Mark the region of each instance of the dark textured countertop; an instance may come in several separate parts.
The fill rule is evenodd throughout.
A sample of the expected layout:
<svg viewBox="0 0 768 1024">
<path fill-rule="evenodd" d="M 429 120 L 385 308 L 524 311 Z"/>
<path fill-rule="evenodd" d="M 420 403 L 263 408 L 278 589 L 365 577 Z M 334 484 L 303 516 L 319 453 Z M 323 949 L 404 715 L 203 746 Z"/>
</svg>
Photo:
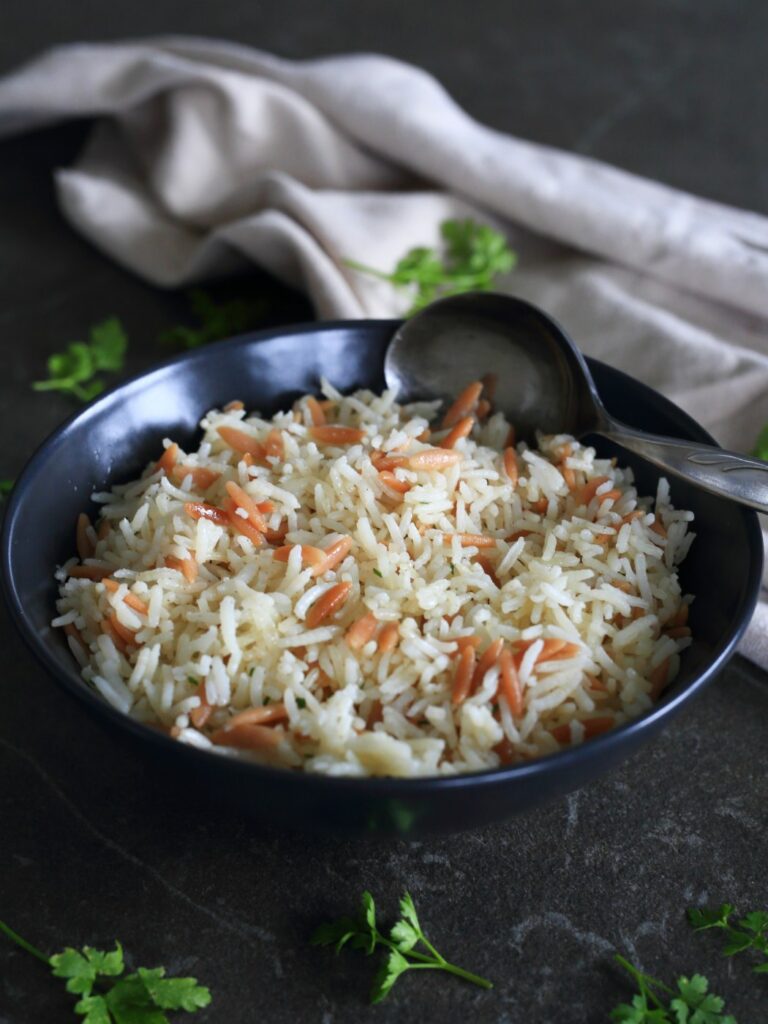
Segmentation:
<svg viewBox="0 0 768 1024">
<path fill-rule="evenodd" d="M 686 905 L 729 900 L 743 909 L 766 905 L 768 677 L 738 658 L 659 740 L 616 772 L 566 799 L 491 829 L 436 840 L 367 842 L 293 835 L 242 819 L 183 787 L 170 789 L 80 710 L 34 663 L 3 612 L 0 696 L 0 916 L 45 950 L 86 943 L 107 947 L 118 936 L 137 962 L 195 975 L 213 988 L 214 1003 L 194 1020 L 216 1022 L 469 1021 L 550 1024 L 602 1021 L 629 990 L 610 961 L 617 950 L 666 978 L 702 969 L 743 1024 L 767 1019 L 768 983 L 718 956 L 715 937 L 692 935 L 683 918 Z M 378 50 L 418 62 L 436 73 L 470 112 L 499 128 L 592 155 L 716 199 L 768 213 L 768 136 L 751 117 L 766 106 L 765 54 L 768 8 L 753 2 L 735 7 L 720 0 L 657 0 L 627 7 L 609 2 L 445 2 L 441 5 L 374 1 L 184 4 L 176 0 L 51 5 L 40 0 L 12 0 L 3 10 L 0 71 L 54 42 L 177 31 L 224 36 L 296 57 L 354 49 Z M 83 136 L 83 126 L 67 126 L 0 145 L 0 335 L 2 339 L 0 477 L 13 477 L 36 445 L 72 410 L 66 399 L 32 394 L 28 382 L 43 374 L 46 356 L 110 313 L 123 318 L 132 339 L 128 370 L 132 373 L 157 361 L 156 333 L 185 313 L 184 298 L 148 288 L 104 259 L 67 228 L 52 202 L 51 169 L 72 159 Z M 491 994 L 431 975 L 406 977 L 383 1006 L 368 1009 L 365 998 L 374 966 L 352 952 L 337 959 L 307 946 L 307 935 L 318 921 L 350 909 L 367 886 L 390 914 L 403 888 L 411 889 L 430 935 L 446 955 L 496 981 Z M 73 1019 L 71 999 L 35 960 L 0 940 L 0 1024 L 44 1024 Z M 256 274 L 232 287 L 270 298 L 269 323 L 310 317 L 304 301 Z"/>
</svg>

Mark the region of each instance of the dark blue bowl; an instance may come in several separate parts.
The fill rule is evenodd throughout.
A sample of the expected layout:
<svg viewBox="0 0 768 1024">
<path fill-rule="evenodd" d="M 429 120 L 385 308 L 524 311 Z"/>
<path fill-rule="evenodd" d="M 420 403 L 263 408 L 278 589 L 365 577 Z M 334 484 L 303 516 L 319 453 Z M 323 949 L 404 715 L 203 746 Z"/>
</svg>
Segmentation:
<svg viewBox="0 0 768 1024">
<path fill-rule="evenodd" d="M 3 585 L 13 616 L 26 642 L 51 675 L 105 726 L 133 745 L 137 755 L 146 757 L 236 803 L 244 811 L 295 825 L 369 832 L 410 834 L 466 829 L 492 822 L 580 786 L 620 762 L 650 738 L 725 665 L 750 619 L 760 588 L 762 545 L 756 513 L 671 479 L 673 503 L 695 512 L 696 539 L 681 572 L 683 589 L 697 596 L 690 613 L 694 642 L 683 658 L 680 674 L 656 707 L 645 715 L 586 744 L 524 764 L 459 777 L 406 780 L 384 779 L 339 779 L 268 768 L 189 748 L 117 712 L 82 681 L 61 632 L 50 627 L 57 592 L 52 571 L 72 554 L 75 516 L 88 508 L 90 493 L 135 477 L 157 452 L 165 435 L 185 443 L 194 439 L 201 414 L 236 397 L 268 414 L 289 405 L 297 395 L 316 389 L 321 372 L 343 390 L 363 386 L 381 390 L 384 351 L 397 324 L 390 321 L 354 321 L 304 325 L 252 334 L 186 354 L 112 390 L 69 420 L 41 446 L 20 477 L 9 502 L 2 535 Z M 654 391 L 606 365 L 588 361 L 605 407 L 632 426 L 691 440 L 715 443 L 692 419 Z M 615 455 L 635 469 L 640 493 L 654 494 L 659 471 L 628 454 L 596 440 L 600 454 Z"/>
</svg>

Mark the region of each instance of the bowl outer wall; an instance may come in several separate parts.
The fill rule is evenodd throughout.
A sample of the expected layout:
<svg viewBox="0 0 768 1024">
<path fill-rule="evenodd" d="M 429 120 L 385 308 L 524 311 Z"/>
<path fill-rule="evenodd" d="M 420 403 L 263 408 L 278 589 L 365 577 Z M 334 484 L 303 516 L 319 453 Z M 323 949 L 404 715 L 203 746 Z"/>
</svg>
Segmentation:
<svg viewBox="0 0 768 1024">
<path fill-rule="evenodd" d="M 99 721 L 170 769 L 196 779 L 243 810 L 294 825 L 404 834 L 457 830 L 489 823 L 576 788 L 621 761 L 650 737 L 726 663 L 750 619 L 760 590 L 762 541 L 756 513 L 671 478 L 673 503 L 695 510 L 697 537 L 680 574 L 684 591 L 697 595 L 690 618 L 696 642 L 686 653 L 681 672 L 660 703 L 647 714 L 590 742 L 525 764 L 449 778 L 411 779 L 346 779 L 286 772 L 188 748 L 118 712 L 81 681 L 61 632 L 50 628 L 56 592 L 50 568 L 72 556 L 72 525 L 95 491 L 137 475 L 157 453 L 163 436 L 186 442 L 194 439 L 202 412 L 236 397 L 269 414 L 316 387 L 321 373 L 343 391 L 359 386 L 383 388 L 383 355 L 397 321 L 352 321 L 299 325 L 250 334 L 182 355 L 112 389 L 69 420 L 43 443 L 23 471 L 9 500 L 2 536 L 2 582 L 15 622 L 35 655 L 66 690 L 79 698 Z M 708 434 L 681 410 L 648 387 L 595 360 L 587 360 L 606 409 L 634 427 L 714 444 Z M 628 453 L 595 438 L 600 454 L 615 455 L 635 470 L 640 494 L 654 494 L 659 472 Z M 52 498 L 63 528 L 58 533 L 49 529 Z"/>
</svg>

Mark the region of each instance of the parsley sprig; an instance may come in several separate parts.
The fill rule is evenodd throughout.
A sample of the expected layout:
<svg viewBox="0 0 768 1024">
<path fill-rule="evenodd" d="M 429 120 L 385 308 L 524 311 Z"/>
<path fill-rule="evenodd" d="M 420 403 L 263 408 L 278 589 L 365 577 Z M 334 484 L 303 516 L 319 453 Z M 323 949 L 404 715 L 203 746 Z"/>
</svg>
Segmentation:
<svg viewBox="0 0 768 1024">
<path fill-rule="evenodd" d="M 679 976 L 674 990 L 658 979 L 646 974 L 619 954 L 614 959 L 635 981 L 638 991 L 630 1004 L 622 1003 L 611 1012 L 610 1019 L 617 1024 L 737 1024 L 734 1016 L 724 1014 L 724 999 L 708 991 L 709 983 L 706 977 L 695 973 L 692 977 Z"/>
<path fill-rule="evenodd" d="M 122 946 L 117 941 L 114 950 L 107 952 L 86 946 L 79 950 L 68 947 L 58 954 L 48 957 L 0 920 L 0 931 L 23 949 L 51 967 L 54 976 L 66 980 L 66 990 L 79 998 L 74 1008 L 75 1013 L 83 1017 L 83 1024 L 168 1024 L 167 1011 L 193 1012 L 210 1004 L 211 998 L 208 988 L 198 985 L 195 978 L 167 978 L 164 967 L 149 969 L 140 967 L 132 974 L 124 974 L 125 969 Z"/>
<path fill-rule="evenodd" d="M 411 896 L 406 891 L 400 901 L 401 917 L 386 936 L 377 927 L 374 898 L 367 891 L 362 894 L 361 911 L 357 917 L 346 916 L 319 926 L 311 937 L 312 945 L 334 945 L 337 955 L 347 943 L 350 948 L 363 950 L 367 955 L 372 955 L 378 946 L 389 951 L 374 978 L 371 993 L 371 1004 L 381 1002 L 389 993 L 398 979 L 408 970 L 442 970 L 486 989 L 494 987 L 490 981 L 449 962 L 435 949 L 422 930 Z"/>
<path fill-rule="evenodd" d="M 173 345 L 184 348 L 193 349 L 238 333 L 250 327 L 258 317 L 262 316 L 266 309 L 266 301 L 262 298 L 252 300 L 241 298 L 236 298 L 217 304 L 208 293 L 201 289 L 192 289 L 187 293 L 190 309 L 199 322 L 196 326 L 177 325 L 163 331 L 159 336 L 160 343 Z"/>
<path fill-rule="evenodd" d="M 438 298 L 470 291 L 490 289 L 498 275 L 511 271 L 516 262 L 516 256 L 510 249 L 504 236 L 489 226 L 466 219 L 445 221 L 439 226 L 444 249 L 442 253 L 430 247 L 416 247 L 407 252 L 398 262 L 392 272 L 385 272 L 351 260 L 345 260 L 346 265 L 353 269 L 385 280 L 400 288 L 406 288 L 413 293 L 413 301 L 407 315 L 411 315 Z"/>
<path fill-rule="evenodd" d="M 723 947 L 723 955 L 729 957 L 747 951 L 751 951 L 761 956 L 763 961 L 753 966 L 753 972 L 768 974 L 768 911 L 753 911 L 737 921 L 735 926 L 730 922 L 735 912 L 735 906 L 723 903 L 717 910 L 702 908 L 693 908 L 688 910 L 688 920 L 696 931 L 719 929 L 725 933 L 726 941 Z"/>
<path fill-rule="evenodd" d="M 50 356 L 47 364 L 49 376 L 47 380 L 37 381 L 32 384 L 33 389 L 39 391 L 58 390 L 72 395 L 84 402 L 90 401 L 104 389 L 104 382 L 96 375 L 103 371 L 118 371 L 122 369 L 127 345 L 127 338 L 121 322 L 114 316 L 90 328 L 88 343 L 77 341 L 70 343 L 66 351 Z"/>
</svg>

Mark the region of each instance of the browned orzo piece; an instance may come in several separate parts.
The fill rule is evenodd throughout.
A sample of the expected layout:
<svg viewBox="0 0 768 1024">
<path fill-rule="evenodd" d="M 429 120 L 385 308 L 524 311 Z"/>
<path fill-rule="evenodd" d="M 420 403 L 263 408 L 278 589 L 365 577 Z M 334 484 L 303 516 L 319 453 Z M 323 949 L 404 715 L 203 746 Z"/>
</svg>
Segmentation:
<svg viewBox="0 0 768 1024">
<path fill-rule="evenodd" d="M 373 613 L 368 612 L 350 626 L 345 635 L 348 646 L 354 650 L 361 650 L 374 636 L 378 627 L 378 622 Z"/>
<path fill-rule="evenodd" d="M 74 565 L 67 570 L 68 577 L 75 578 L 89 579 L 95 581 L 101 581 L 115 570 L 115 566 L 104 563 Z"/>
<path fill-rule="evenodd" d="M 498 694 L 505 698 L 512 716 L 518 718 L 522 715 L 524 708 L 523 696 L 521 686 L 510 650 L 505 646 L 502 650 L 498 660 L 500 669 Z"/>
<path fill-rule="evenodd" d="M 440 442 L 440 447 L 450 450 L 454 448 L 458 441 L 468 437 L 473 428 L 475 420 L 473 416 L 467 416 L 459 421 L 450 431 L 448 435 Z"/>
<path fill-rule="evenodd" d="M 198 491 L 207 491 L 220 477 L 219 473 L 205 467 L 197 467 L 181 464 L 177 464 L 173 469 L 171 474 L 175 482 L 182 483 L 187 476 L 191 477 L 193 485 Z"/>
<path fill-rule="evenodd" d="M 144 615 L 148 614 L 148 606 L 142 599 L 128 591 L 124 598 L 125 603 L 134 610 Z M 115 580 L 109 577 L 105 577 L 102 581 L 106 590 L 112 593 L 116 593 L 119 589 L 120 584 Z"/>
<path fill-rule="evenodd" d="M 597 477 L 584 484 L 579 494 L 579 504 L 588 505 L 590 501 L 594 498 L 597 491 L 600 486 L 609 481 L 609 477 L 604 476 Z"/>
<path fill-rule="evenodd" d="M 267 529 L 267 523 L 256 503 L 238 484 L 231 480 L 226 483 L 225 488 L 230 498 L 236 506 L 246 512 L 248 521 L 257 530 L 262 533 Z"/>
<path fill-rule="evenodd" d="M 378 649 L 380 653 L 385 653 L 392 650 L 396 647 L 399 640 L 399 627 L 397 623 L 391 622 L 383 626 L 378 639 Z"/>
<path fill-rule="evenodd" d="M 452 704 L 457 705 L 462 703 L 470 693 L 475 670 L 476 654 L 474 647 L 468 645 L 461 651 L 455 673 L 452 688 Z"/>
<path fill-rule="evenodd" d="M 338 425 L 324 425 L 311 427 L 309 433 L 312 438 L 319 443 L 339 446 L 358 443 L 364 439 L 366 433 L 361 429 Z"/>
<path fill-rule="evenodd" d="M 473 691 L 482 684 L 483 679 L 486 673 L 495 665 L 498 660 L 503 648 L 503 638 L 498 638 L 492 641 L 478 662 L 473 675 L 471 689 Z"/>
<path fill-rule="evenodd" d="M 326 425 L 327 420 L 325 411 L 317 399 L 310 395 L 306 397 L 305 401 L 308 413 L 311 420 L 311 425 L 316 427 Z"/>
<path fill-rule="evenodd" d="M 317 599 L 310 609 L 306 617 L 306 623 L 309 629 L 313 629 L 326 619 L 334 615 L 343 605 L 349 597 L 352 589 L 352 583 L 345 581 L 334 585 Z"/>
<path fill-rule="evenodd" d="M 516 453 L 513 446 L 505 448 L 503 455 L 503 463 L 505 472 L 513 488 L 517 485 L 519 474 Z"/>
<path fill-rule="evenodd" d="M 480 398 L 483 388 L 482 381 L 474 381 L 463 390 L 446 412 L 442 424 L 443 428 L 453 427 L 458 421 L 473 412 Z"/>
<path fill-rule="evenodd" d="M 383 485 L 390 490 L 395 492 L 401 495 L 406 493 L 410 490 L 412 485 L 406 481 L 399 480 L 390 470 L 379 470 L 379 477 Z"/>
<path fill-rule="evenodd" d="M 255 547 L 261 547 L 266 545 L 267 541 L 264 533 L 260 530 L 256 529 L 248 519 L 244 518 L 237 513 L 235 503 L 229 498 L 224 502 L 223 509 L 227 517 L 228 524 L 252 542 Z"/>
<path fill-rule="evenodd" d="M 276 561 L 287 562 L 292 551 L 296 546 L 300 547 L 302 554 L 301 559 L 302 565 L 311 566 L 317 566 L 323 563 L 326 558 L 326 553 L 323 549 L 310 545 L 285 545 L 274 550 L 273 556 Z"/>
<path fill-rule="evenodd" d="M 163 471 L 169 477 L 175 465 L 179 452 L 179 446 L 175 443 L 171 443 L 165 450 L 163 454 L 153 468 L 153 472 Z"/>
<path fill-rule="evenodd" d="M 184 509 L 187 515 L 196 520 L 204 518 L 220 526 L 224 526 L 228 525 L 229 520 L 225 511 L 215 506 L 201 502 L 188 502 L 184 504 Z"/>
<path fill-rule="evenodd" d="M 276 428 L 269 431 L 264 443 L 264 448 L 265 458 L 276 458 L 282 460 L 284 457 L 284 442 L 282 432 Z"/>
<path fill-rule="evenodd" d="M 257 461 L 263 460 L 265 454 L 263 445 L 251 435 L 237 428 L 228 426 L 218 426 L 217 432 L 226 445 L 239 454 L 248 455 Z"/>
<path fill-rule="evenodd" d="M 196 581 L 198 574 L 198 565 L 196 560 L 192 554 L 188 553 L 186 558 L 182 559 L 174 556 L 167 556 L 165 559 L 165 566 L 181 572 L 185 578 L 187 582 L 192 583 Z"/>
<path fill-rule="evenodd" d="M 230 728 L 224 727 L 213 733 L 210 738 L 215 745 L 226 746 L 244 750 L 267 751 L 274 750 L 285 736 L 281 729 L 265 725 L 251 724 L 241 724 Z"/>
<path fill-rule="evenodd" d="M 313 570 L 313 575 L 319 576 L 334 568 L 345 559 L 352 547 L 352 537 L 345 536 L 339 539 L 330 545 L 325 550 L 325 556 L 324 560 L 316 565 Z"/>
</svg>

